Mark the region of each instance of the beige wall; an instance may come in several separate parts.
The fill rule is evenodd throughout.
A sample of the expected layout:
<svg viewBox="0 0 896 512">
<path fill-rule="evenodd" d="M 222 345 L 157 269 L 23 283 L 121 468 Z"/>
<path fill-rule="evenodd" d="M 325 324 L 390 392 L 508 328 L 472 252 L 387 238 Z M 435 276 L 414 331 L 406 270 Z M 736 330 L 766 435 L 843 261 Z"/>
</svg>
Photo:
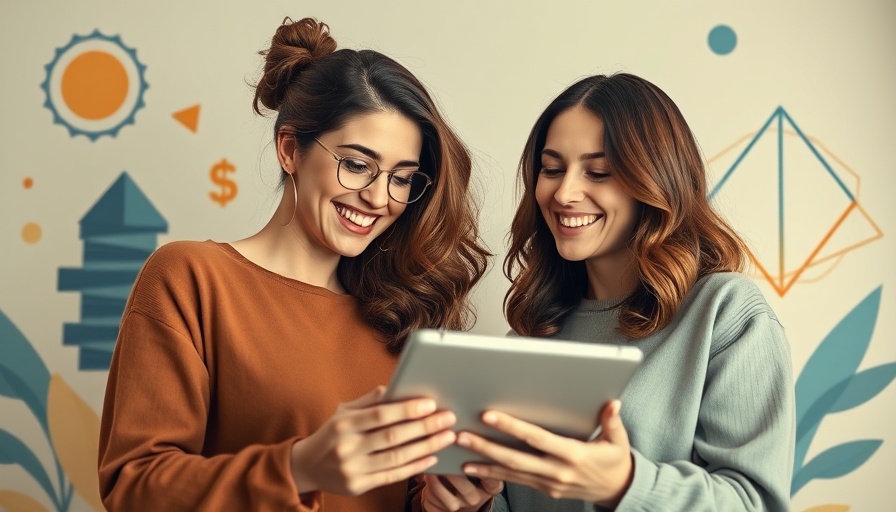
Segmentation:
<svg viewBox="0 0 896 512">
<path fill-rule="evenodd" d="M 497 334 L 507 331 L 500 304 L 507 285 L 501 273 L 505 236 L 515 204 L 515 166 L 531 123 L 551 98 L 572 81 L 589 74 L 628 71 L 648 78 L 669 93 L 689 120 L 718 182 L 769 119 L 773 121 L 721 189 L 717 203 L 751 242 L 759 264 L 770 273 L 756 278 L 787 329 L 797 376 L 826 335 L 866 297 L 881 286 L 879 310 L 869 344 L 857 338 L 852 354 L 866 349 L 857 371 L 896 362 L 894 310 L 896 283 L 893 137 L 896 130 L 895 4 L 887 1 L 701 2 L 620 2 L 598 1 L 524 2 L 276 2 L 127 2 L 3 1 L 0 27 L 0 310 L 23 335 L 55 379 L 52 392 L 96 416 L 101 408 L 106 371 L 78 369 L 79 347 L 62 344 L 63 323 L 78 323 L 82 295 L 59 289 L 59 269 L 84 266 L 78 222 L 125 170 L 169 225 L 157 243 L 178 239 L 234 240 L 255 232 L 266 221 L 275 202 L 277 171 L 270 139 L 271 121 L 252 114 L 250 83 L 260 68 L 258 55 L 283 17 L 315 16 L 328 23 L 340 46 L 374 48 L 397 58 L 423 79 L 475 155 L 477 189 L 482 201 L 481 228 L 496 257 L 491 271 L 475 294 L 480 319 L 474 331 Z M 129 77 L 125 105 L 143 93 L 145 104 L 115 136 L 72 136 L 45 105 L 46 64 L 71 65 L 54 59 L 54 50 L 97 30 L 135 50 L 149 89 L 140 89 L 139 71 L 127 53 L 117 54 Z M 807 461 L 831 446 L 862 439 L 884 441 L 867 462 L 833 480 L 812 480 L 793 497 L 794 510 L 839 503 L 857 510 L 877 510 L 892 499 L 890 481 L 896 459 L 896 386 L 889 386 L 887 366 L 877 380 L 880 394 L 872 393 L 874 381 L 863 379 L 867 399 L 837 414 L 825 416 L 808 452 Z M 23 441 L 55 481 L 54 455 L 32 412 L 20 401 L 0 393 L 0 429 Z M 55 510 L 45 491 L 18 466 L 0 465 L 0 506 L 12 504 L 12 490 Z M 222 208 L 208 193 L 222 190 L 209 179 L 212 167 L 223 159 L 233 163 L 237 195 Z M 777 162 L 779 116 L 785 157 L 785 257 L 779 265 Z M 728 25 L 737 35 L 737 46 L 727 56 L 713 53 L 707 38 L 716 25 Z M 89 452 L 77 452 L 62 463 L 76 487 L 89 485 Z M 96 133 L 118 113 L 88 124 L 74 112 L 60 113 L 79 132 Z M 186 129 L 171 114 L 201 104 L 197 132 Z M 53 81 L 47 84 L 59 110 L 66 101 Z M 850 205 L 850 194 L 857 203 L 832 236 L 827 234 Z M 77 495 L 69 510 L 91 510 L 90 501 Z M 69 426 L 90 432 L 92 418 Z M 10 360 L 0 339 L 0 363 Z"/>
</svg>

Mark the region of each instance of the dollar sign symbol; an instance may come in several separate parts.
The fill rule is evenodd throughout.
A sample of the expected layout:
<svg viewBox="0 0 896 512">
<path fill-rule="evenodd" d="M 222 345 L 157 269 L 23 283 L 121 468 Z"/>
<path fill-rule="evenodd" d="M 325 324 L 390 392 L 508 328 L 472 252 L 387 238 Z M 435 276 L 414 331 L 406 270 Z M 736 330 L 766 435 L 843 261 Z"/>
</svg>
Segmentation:
<svg viewBox="0 0 896 512">
<path fill-rule="evenodd" d="M 220 191 L 214 191 L 209 193 L 210 198 L 214 201 L 218 202 L 222 208 L 226 206 L 228 202 L 232 201 L 236 196 L 238 188 L 236 183 L 232 180 L 228 178 L 228 173 L 236 171 L 235 167 L 225 159 L 223 159 L 213 166 L 210 171 L 210 178 L 213 183 L 220 186 Z"/>
</svg>

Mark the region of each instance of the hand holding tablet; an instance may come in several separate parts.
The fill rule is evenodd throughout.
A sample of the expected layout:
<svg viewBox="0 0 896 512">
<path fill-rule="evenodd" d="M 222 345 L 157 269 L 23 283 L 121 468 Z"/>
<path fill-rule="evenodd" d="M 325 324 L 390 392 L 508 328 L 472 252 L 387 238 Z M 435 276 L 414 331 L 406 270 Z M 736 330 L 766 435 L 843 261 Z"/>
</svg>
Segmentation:
<svg viewBox="0 0 896 512">
<path fill-rule="evenodd" d="M 597 437 L 598 413 L 606 403 L 619 397 L 642 358 L 640 350 L 632 346 L 621 346 L 521 337 L 503 337 L 448 331 L 422 329 L 411 334 L 384 397 L 386 401 L 417 397 L 428 397 L 435 400 L 439 408 L 453 411 L 457 418 L 455 432 L 469 431 L 496 442 L 522 450 L 534 451 L 518 440 L 485 425 L 480 419 L 485 410 L 501 411 L 560 435 L 584 441 Z M 438 474 L 462 474 L 463 463 L 485 460 L 480 456 L 455 444 L 436 454 L 440 462 L 426 471 Z"/>
</svg>

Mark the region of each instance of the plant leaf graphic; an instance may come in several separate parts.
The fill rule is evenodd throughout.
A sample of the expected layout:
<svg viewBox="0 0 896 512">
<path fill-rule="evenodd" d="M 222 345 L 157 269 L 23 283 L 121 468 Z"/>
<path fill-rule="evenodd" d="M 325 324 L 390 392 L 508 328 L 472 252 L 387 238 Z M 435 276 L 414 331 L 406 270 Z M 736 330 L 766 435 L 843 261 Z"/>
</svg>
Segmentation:
<svg viewBox="0 0 896 512">
<path fill-rule="evenodd" d="M 830 413 L 836 413 L 856 407 L 868 401 L 885 389 L 896 377 L 896 363 L 890 363 L 863 370 L 850 379 L 847 387 L 838 400 L 831 408 Z"/>
<path fill-rule="evenodd" d="M 817 410 L 813 411 L 813 417 L 807 419 L 806 415 L 821 397 L 854 375 L 870 343 L 878 312 L 882 288 L 880 286 L 867 296 L 840 321 L 817 347 L 803 368 L 797 380 L 795 387 L 797 430 L 805 433 L 803 437 L 796 442 L 794 476 L 801 468 L 812 439 L 824 414 L 819 415 Z M 835 391 L 825 398 L 831 402 L 822 402 L 817 406 L 823 409 L 829 405 L 832 407 L 840 397 Z M 840 388 L 840 393 L 844 392 L 848 385 Z"/>
<path fill-rule="evenodd" d="M 9 490 L 0 490 L 0 510 L 5 510 L 9 512 L 47 512 L 46 507 L 31 497 L 17 491 Z"/>
<path fill-rule="evenodd" d="M 0 372 L 0 396 L 12 397 L 16 397 L 17 395 L 10 384 L 8 384 L 6 380 Z"/>
<path fill-rule="evenodd" d="M 853 377 L 849 377 L 846 379 L 837 383 L 829 389 L 808 408 L 801 421 L 799 421 L 796 427 L 796 436 L 797 444 L 806 439 L 806 436 L 809 435 L 808 441 L 811 441 L 811 437 L 817 429 L 823 417 L 829 413 L 834 405 L 844 393 L 852 381 Z"/>
<path fill-rule="evenodd" d="M 824 415 L 840 412 L 856 407 L 870 400 L 888 386 L 896 377 L 896 363 L 890 363 L 865 370 L 835 385 L 823 395 L 811 406 L 798 426 L 796 433 L 796 438 L 798 442 L 806 435 L 815 431 L 812 427 L 817 426 Z"/>
<path fill-rule="evenodd" d="M 831 479 L 840 477 L 851 472 L 866 462 L 876 451 L 882 443 L 882 440 L 861 440 L 841 444 L 824 451 L 808 462 L 795 476 L 792 483 L 792 495 L 813 479 Z"/>
<path fill-rule="evenodd" d="M 49 372 L 43 361 L 26 338 L 4 313 L 0 310 L 0 370 L 0 393 L 11 398 L 23 400 L 41 424 L 45 431 L 47 430 L 46 413 L 46 404 L 49 381 Z"/>
<path fill-rule="evenodd" d="M 27 473 L 31 475 L 50 497 L 55 497 L 56 494 L 45 470 L 36 456 L 24 443 L 7 431 L 0 429 L 0 464 L 16 464 L 22 467 Z"/>
<path fill-rule="evenodd" d="M 48 417 L 50 434 L 57 459 L 65 472 L 74 489 L 82 498 L 89 505 L 95 510 L 101 512 L 105 510 L 100 497 L 97 467 L 100 421 L 98 416 L 86 403 L 65 381 L 59 374 L 54 373 L 50 380 L 48 406 Z"/>
<path fill-rule="evenodd" d="M 797 417 L 801 419 L 810 405 L 829 389 L 831 383 L 840 382 L 854 374 L 867 350 L 875 324 L 881 295 L 881 287 L 878 287 L 842 319 L 818 346 L 803 368 L 796 383 L 797 399 Z"/>
</svg>

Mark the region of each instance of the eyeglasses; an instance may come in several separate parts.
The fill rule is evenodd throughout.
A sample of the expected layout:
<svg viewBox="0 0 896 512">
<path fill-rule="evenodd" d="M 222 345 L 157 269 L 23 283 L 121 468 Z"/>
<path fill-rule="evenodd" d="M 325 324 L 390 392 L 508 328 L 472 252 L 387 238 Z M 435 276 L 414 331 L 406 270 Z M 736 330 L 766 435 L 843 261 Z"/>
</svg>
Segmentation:
<svg viewBox="0 0 896 512">
<path fill-rule="evenodd" d="M 382 170 L 376 161 L 363 156 L 353 156 L 347 157 L 338 155 L 327 147 L 319 139 L 313 139 L 337 160 L 337 179 L 344 188 L 352 190 L 360 190 L 365 188 L 375 181 L 383 171 L 388 174 L 387 190 L 389 197 L 398 202 L 406 204 L 412 203 L 420 199 L 432 183 L 429 176 L 415 168 L 398 168 L 390 170 Z"/>
</svg>

